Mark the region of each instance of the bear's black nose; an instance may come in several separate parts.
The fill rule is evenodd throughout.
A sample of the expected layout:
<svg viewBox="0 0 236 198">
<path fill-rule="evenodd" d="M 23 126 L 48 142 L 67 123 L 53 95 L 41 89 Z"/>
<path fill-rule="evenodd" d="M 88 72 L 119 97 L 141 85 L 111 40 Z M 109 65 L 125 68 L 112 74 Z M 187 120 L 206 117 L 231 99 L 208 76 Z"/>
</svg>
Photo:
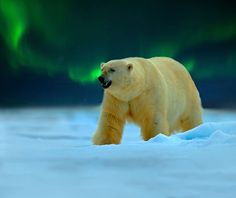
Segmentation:
<svg viewBox="0 0 236 198">
<path fill-rule="evenodd" d="M 100 82 L 100 83 L 104 83 L 104 77 L 103 76 L 99 76 L 98 79 Z"/>
</svg>

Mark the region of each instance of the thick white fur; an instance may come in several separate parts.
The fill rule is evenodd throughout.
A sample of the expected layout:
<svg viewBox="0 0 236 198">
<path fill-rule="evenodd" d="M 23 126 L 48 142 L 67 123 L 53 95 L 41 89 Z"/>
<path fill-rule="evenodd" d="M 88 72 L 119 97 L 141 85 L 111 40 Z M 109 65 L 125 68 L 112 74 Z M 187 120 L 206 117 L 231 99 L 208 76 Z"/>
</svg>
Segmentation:
<svg viewBox="0 0 236 198">
<path fill-rule="evenodd" d="M 140 126 L 141 130 L 141 134 L 144 140 L 148 140 L 160 133 L 170 136 L 172 132 L 181 130 L 185 131 L 195 127 L 202 123 L 202 113 L 201 102 L 198 91 L 187 70 L 178 62 L 170 58 L 164 57 L 149 58 L 151 59 L 137 58 L 129 58 L 109 61 L 102 66 L 103 75 L 112 80 L 112 85 L 104 91 L 104 95 L 101 114 L 98 127 L 93 139 L 93 143 L 98 145 L 109 144 L 119 144 L 121 140 L 124 126 L 126 120 L 131 121 Z M 110 68 L 116 69 L 114 73 L 109 73 Z"/>
</svg>

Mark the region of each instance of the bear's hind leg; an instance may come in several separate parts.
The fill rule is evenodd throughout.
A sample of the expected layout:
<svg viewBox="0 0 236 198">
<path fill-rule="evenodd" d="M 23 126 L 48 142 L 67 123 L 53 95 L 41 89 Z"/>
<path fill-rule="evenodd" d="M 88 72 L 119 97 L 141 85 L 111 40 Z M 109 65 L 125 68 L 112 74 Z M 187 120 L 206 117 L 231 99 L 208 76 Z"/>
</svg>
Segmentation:
<svg viewBox="0 0 236 198">
<path fill-rule="evenodd" d="M 185 116 L 180 120 L 181 126 L 181 128 L 185 131 L 187 131 L 193 128 L 194 128 L 199 125 L 202 124 L 203 120 L 202 122 L 202 110 L 199 108 L 197 108 L 190 112 L 191 113 L 187 116 Z"/>
</svg>

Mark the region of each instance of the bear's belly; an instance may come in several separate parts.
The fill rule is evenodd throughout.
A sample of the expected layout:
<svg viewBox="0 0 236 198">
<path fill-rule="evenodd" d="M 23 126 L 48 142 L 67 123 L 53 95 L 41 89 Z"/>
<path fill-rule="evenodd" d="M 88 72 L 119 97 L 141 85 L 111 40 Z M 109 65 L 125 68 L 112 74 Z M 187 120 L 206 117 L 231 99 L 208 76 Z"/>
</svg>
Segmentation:
<svg viewBox="0 0 236 198">
<path fill-rule="evenodd" d="M 133 114 L 132 113 L 130 108 L 129 106 L 129 110 L 126 115 L 126 120 L 129 122 L 134 122 Z"/>
</svg>

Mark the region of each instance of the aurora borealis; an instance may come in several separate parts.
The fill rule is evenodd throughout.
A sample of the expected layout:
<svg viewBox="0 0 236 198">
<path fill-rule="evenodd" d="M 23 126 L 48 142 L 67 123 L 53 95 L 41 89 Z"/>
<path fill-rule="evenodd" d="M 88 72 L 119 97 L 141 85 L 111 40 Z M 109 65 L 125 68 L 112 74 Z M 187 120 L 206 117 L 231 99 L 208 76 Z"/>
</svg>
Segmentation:
<svg viewBox="0 0 236 198">
<path fill-rule="evenodd" d="M 224 1 L 214 1 L 210 2 L 196 1 L 179 2 L 175 1 L 147 1 L 143 2 L 137 1 L 86 1 L 64 0 L 53 1 L 41 0 L 0 0 L 0 41 L 1 47 L 0 64 L 2 72 L 1 88 L 5 94 L 5 99 L 0 101 L 6 101 L 11 97 L 17 97 L 17 94 L 6 94 L 18 90 L 17 82 L 23 79 L 22 95 L 24 90 L 28 93 L 27 84 L 35 84 L 39 88 L 44 84 L 40 81 L 47 79 L 49 85 L 62 80 L 69 87 L 78 87 L 78 91 L 87 92 L 99 89 L 97 85 L 96 79 L 100 72 L 99 63 L 112 59 L 133 56 L 151 57 L 156 56 L 170 56 L 182 62 L 191 73 L 201 90 L 201 85 L 204 95 L 205 85 L 212 86 L 208 83 L 219 83 L 218 79 L 227 79 L 229 88 L 236 77 L 236 14 L 233 6 Z M 77 100 L 83 100 L 81 95 Z M 65 94 L 70 94 L 67 90 Z"/>
</svg>

